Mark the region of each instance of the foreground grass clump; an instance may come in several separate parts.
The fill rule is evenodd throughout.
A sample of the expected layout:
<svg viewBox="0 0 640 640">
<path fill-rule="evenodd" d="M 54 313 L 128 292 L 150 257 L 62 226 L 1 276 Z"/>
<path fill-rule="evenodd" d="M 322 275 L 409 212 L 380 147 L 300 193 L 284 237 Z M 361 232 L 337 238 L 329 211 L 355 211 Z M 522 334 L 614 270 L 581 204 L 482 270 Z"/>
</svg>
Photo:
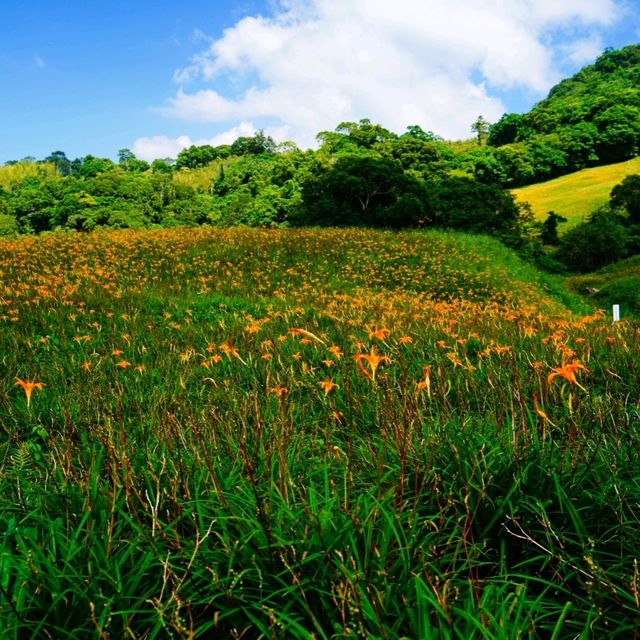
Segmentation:
<svg viewBox="0 0 640 640">
<path fill-rule="evenodd" d="M 640 622 L 637 456 L 640 452 L 638 333 L 627 323 L 612 325 L 601 314 L 581 315 L 567 310 L 553 281 L 545 281 L 493 241 L 439 233 L 391 233 L 348 230 L 200 230 L 127 232 L 24 238 L 0 243 L 0 572 L 0 630 L 3 638 L 505 638 L 631 638 Z"/>
</svg>

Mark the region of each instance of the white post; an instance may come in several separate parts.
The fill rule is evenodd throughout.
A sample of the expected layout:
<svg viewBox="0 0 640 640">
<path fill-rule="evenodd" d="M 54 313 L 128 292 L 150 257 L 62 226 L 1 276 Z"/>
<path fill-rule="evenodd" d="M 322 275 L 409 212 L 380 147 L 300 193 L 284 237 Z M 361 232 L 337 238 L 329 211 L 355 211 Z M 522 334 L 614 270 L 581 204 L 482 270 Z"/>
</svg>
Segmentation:
<svg viewBox="0 0 640 640">
<path fill-rule="evenodd" d="M 613 307 L 613 322 L 619 322 L 620 320 L 620 305 L 618 304 L 614 304 Z"/>
</svg>

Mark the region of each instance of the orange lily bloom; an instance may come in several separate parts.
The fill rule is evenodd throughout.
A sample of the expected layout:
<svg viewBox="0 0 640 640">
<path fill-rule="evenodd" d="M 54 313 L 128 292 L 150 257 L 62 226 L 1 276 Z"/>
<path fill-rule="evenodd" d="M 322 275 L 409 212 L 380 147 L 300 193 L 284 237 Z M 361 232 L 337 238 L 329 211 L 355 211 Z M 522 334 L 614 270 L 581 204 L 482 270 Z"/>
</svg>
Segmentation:
<svg viewBox="0 0 640 640">
<path fill-rule="evenodd" d="M 577 360 L 571 363 L 562 365 L 561 367 L 553 368 L 547 377 L 547 385 L 550 385 L 556 377 L 561 377 L 568 381 L 571 385 L 575 384 L 582 389 L 585 389 L 578 382 L 576 376 L 576 372 L 580 370 L 587 371 L 589 370 Z"/>
<path fill-rule="evenodd" d="M 338 388 L 338 385 L 331 380 L 326 380 L 318 382 L 318 386 L 320 386 L 324 391 L 324 395 L 327 396 L 334 388 Z"/>
<path fill-rule="evenodd" d="M 369 334 L 369 338 L 375 338 L 382 341 L 386 339 L 391 333 L 389 329 L 385 327 L 379 329 L 370 331 Z"/>
<path fill-rule="evenodd" d="M 28 407 L 30 406 L 31 395 L 32 395 L 34 389 L 42 389 L 45 383 L 39 382 L 34 382 L 17 378 L 16 381 L 16 386 L 22 387 L 25 393 Z"/>
<path fill-rule="evenodd" d="M 376 372 L 380 364 L 385 363 L 390 363 L 391 359 L 387 356 L 378 354 L 375 344 L 369 354 L 360 353 L 354 356 L 358 367 L 365 377 L 374 381 L 375 381 Z M 369 367 L 371 374 L 364 367 L 362 363 L 363 359 Z"/>
</svg>

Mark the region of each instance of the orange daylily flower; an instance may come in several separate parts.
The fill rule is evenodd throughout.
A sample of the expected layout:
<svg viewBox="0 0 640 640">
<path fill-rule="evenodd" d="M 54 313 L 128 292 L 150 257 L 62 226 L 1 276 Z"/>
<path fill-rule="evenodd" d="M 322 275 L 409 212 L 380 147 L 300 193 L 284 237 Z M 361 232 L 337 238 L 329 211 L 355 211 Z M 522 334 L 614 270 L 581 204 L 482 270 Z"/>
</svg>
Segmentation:
<svg viewBox="0 0 640 640">
<path fill-rule="evenodd" d="M 422 390 L 426 389 L 429 397 L 431 396 L 431 373 L 432 365 L 425 365 L 423 368 L 424 378 L 417 383 L 417 387 L 418 391 L 422 391 Z"/>
<path fill-rule="evenodd" d="M 132 365 L 131 364 L 129 361 L 124 360 L 120 360 L 120 361 L 116 363 L 116 366 L 122 369 L 125 369 Z"/>
<path fill-rule="evenodd" d="M 578 361 L 575 361 L 571 363 L 562 365 L 561 367 L 553 368 L 547 377 L 547 385 L 551 385 L 555 377 L 561 377 L 568 381 L 571 385 L 575 384 L 579 387 L 584 390 L 584 387 L 578 383 L 576 376 L 576 372 L 580 370 L 589 371 L 587 368 Z"/>
<path fill-rule="evenodd" d="M 343 355 L 343 353 L 340 347 L 336 345 L 332 345 L 327 349 L 338 359 L 340 359 Z"/>
<path fill-rule="evenodd" d="M 318 382 L 318 386 L 320 386 L 324 391 L 325 398 L 334 388 L 338 388 L 339 386 L 331 380 L 326 380 Z"/>
<path fill-rule="evenodd" d="M 378 354 L 375 344 L 369 354 L 358 353 L 354 358 L 358 367 L 365 377 L 374 381 L 375 381 L 376 372 L 381 363 L 390 363 L 391 359 L 387 356 Z M 362 361 L 365 361 L 369 367 L 370 373 L 363 366 Z"/>
<path fill-rule="evenodd" d="M 40 382 L 34 382 L 17 378 L 16 381 L 16 386 L 22 387 L 25 393 L 28 407 L 30 406 L 31 396 L 34 389 L 42 390 L 44 383 Z"/>
<path fill-rule="evenodd" d="M 369 336 L 370 339 L 375 338 L 382 341 L 386 339 L 391 333 L 389 329 L 385 327 L 379 329 L 370 331 Z"/>
</svg>

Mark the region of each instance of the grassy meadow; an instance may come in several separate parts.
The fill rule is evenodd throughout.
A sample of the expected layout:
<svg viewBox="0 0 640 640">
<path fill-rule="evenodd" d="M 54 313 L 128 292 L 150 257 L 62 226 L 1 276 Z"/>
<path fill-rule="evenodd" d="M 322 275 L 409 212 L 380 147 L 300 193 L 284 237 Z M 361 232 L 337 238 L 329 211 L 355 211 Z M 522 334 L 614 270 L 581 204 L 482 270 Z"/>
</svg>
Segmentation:
<svg viewBox="0 0 640 640">
<path fill-rule="evenodd" d="M 640 638 L 640 474 L 639 333 L 631 322 L 613 323 L 603 312 L 584 309 L 558 282 L 531 269 L 496 241 L 445 232 L 203 229 L 56 234 L 0 241 L 0 636 L 4 639 L 285 638 L 327 640 L 337 638 L 421 639 Z"/>
<path fill-rule="evenodd" d="M 611 190 L 627 176 L 640 173 L 640 156 L 624 162 L 586 169 L 545 182 L 511 190 L 517 201 L 529 202 L 537 219 L 544 220 L 550 210 L 567 218 L 567 223 L 560 225 L 560 232 L 585 221 L 589 214 L 609 201 Z"/>
</svg>

